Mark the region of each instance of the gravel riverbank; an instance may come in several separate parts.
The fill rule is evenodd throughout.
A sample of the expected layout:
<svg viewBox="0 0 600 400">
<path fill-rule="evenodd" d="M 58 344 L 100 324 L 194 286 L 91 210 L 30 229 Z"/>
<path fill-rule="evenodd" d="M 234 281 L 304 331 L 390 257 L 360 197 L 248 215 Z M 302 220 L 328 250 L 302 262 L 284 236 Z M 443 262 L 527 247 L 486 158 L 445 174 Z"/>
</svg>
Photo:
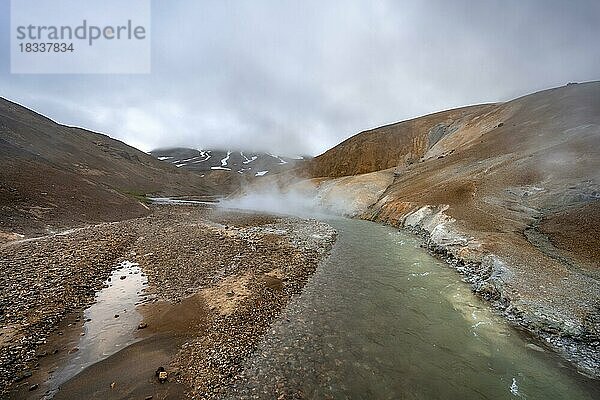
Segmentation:
<svg viewBox="0 0 600 400">
<path fill-rule="evenodd" d="M 5 271 L 0 281 L 1 329 L 2 393 L 21 393 L 21 397 L 39 398 L 43 393 L 36 393 L 42 375 L 38 371 L 47 353 L 68 352 L 52 346 L 67 316 L 82 310 L 93 302 L 95 294 L 119 262 L 126 260 L 138 263 L 148 278 L 146 302 L 140 309 L 148 326 L 140 335 L 141 339 L 153 337 L 161 343 L 178 346 L 168 350 L 172 356 L 165 368 L 170 372 L 169 384 L 179 384 L 193 397 L 211 398 L 231 388 L 244 358 L 252 352 L 258 340 L 294 294 L 299 294 L 305 282 L 331 248 L 337 233 L 323 222 L 219 210 L 195 206 L 155 206 L 151 215 L 133 220 L 104 224 L 28 241 L 13 242 L 0 247 L 0 265 Z M 128 374 L 135 375 L 135 371 L 122 371 L 116 364 L 115 375 L 97 379 L 98 390 L 86 387 L 85 373 L 65 383 L 56 398 L 72 395 L 85 395 L 86 390 L 109 391 L 112 398 L 125 398 L 132 393 L 152 395 L 153 385 L 146 382 L 132 383 L 127 380 Z M 67 329 L 82 330 L 75 318 Z M 156 369 L 157 365 L 143 365 L 143 353 L 139 368 Z M 31 387 L 30 395 L 22 396 Z"/>
<path fill-rule="evenodd" d="M 0 392 L 4 394 L 12 382 L 28 381 L 39 358 L 46 355 L 35 350 L 47 343 L 49 335 L 68 314 L 84 308 L 93 302 L 94 294 L 102 288 L 104 282 L 117 264 L 119 259 L 133 243 L 136 233 L 130 228 L 113 224 L 105 224 L 61 235 L 56 235 L 38 239 L 7 244 L 0 248 L 0 268 L 3 272 L 0 279 Z"/>
</svg>

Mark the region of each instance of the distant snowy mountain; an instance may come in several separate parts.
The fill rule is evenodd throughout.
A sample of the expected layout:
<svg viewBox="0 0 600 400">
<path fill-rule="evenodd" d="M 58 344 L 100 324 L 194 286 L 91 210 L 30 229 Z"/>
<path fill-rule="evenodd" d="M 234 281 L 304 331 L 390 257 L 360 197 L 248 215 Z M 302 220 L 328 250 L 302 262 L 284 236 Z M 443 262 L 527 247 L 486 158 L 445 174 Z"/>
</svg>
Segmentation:
<svg viewBox="0 0 600 400">
<path fill-rule="evenodd" d="M 227 171 L 245 176 L 261 177 L 276 173 L 293 166 L 308 158 L 304 156 L 289 157 L 281 156 L 269 153 L 245 151 L 221 150 L 208 150 L 184 148 L 173 148 L 169 149 L 158 149 L 149 153 L 159 160 L 170 163 L 179 168 L 200 172 L 223 171 Z"/>
</svg>

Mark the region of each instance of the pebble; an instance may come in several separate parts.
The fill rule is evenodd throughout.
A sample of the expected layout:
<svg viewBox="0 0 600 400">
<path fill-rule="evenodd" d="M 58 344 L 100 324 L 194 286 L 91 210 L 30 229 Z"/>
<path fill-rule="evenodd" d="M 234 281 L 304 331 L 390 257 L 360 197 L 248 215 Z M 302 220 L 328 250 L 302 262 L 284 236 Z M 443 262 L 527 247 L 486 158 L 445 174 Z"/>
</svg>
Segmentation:
<svg viewBox="0 0 600 400">
<path fill-rule="evenodd" d="M 22 374 L 16 377 L 15 382 L 19 382 L 24 380 L 32 376 L 32 372 L 30 371 L 24 371 Z"/>
</svg>

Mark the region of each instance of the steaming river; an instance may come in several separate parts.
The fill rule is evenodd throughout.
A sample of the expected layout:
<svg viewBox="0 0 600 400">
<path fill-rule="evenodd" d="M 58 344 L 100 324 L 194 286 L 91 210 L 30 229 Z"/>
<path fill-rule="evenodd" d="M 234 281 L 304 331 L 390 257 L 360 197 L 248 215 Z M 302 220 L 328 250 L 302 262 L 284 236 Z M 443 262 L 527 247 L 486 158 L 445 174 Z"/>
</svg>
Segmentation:
<svg viewBox="0 0 600 400">
<path fill-rule="evenodd" d="M 248 362 L 245 381 L 236 388 L 240 394 L 232 397 L 273 398 L 273 387 L 290 388 L 302 398 L 319 399 L 556 399 L 600 399 L 600 388 L 597 381 L 592 381 L 578 374 L 555 355 L 538 347 L 528 338 L 510 327 L 473 294 L 455 271 L 420 248 L 418 239 L 391 228 L 363 221 L 338 219 L 329 221 L 340 233 L 329 259 L 316 272 L 301 295 L 292 302 L 261 343 L 256 357 Z"/>
</svg>

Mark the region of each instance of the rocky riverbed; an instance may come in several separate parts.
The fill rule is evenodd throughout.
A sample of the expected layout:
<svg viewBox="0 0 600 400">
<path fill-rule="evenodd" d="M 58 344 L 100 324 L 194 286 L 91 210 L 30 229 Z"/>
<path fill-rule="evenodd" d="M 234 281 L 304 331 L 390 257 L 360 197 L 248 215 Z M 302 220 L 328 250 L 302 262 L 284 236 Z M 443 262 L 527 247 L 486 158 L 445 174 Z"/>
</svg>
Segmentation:
<svg viewBox="0 0 600 400">
<path fill-rule="evenodd" d="M 112 271 L 124 260 L 138 263 L 148 278 L 145 304 L 140 307 L 144 320 L 144 329 L 137 332 L 142 344 L 150 340 L 168 349 L 169 358 L 164 366 L 169 373 L 168 386 L 158 386 L 144 369 L 154 372 L 156 365 L 144 365 L 143 350 L 137 363 L 143 380 L 135 382 L 127 378 L 137 376 L 136 372 L 120 369 L 118 353 L 102 362 L 115 366 L 113 375 L 96 374 L 92 382 L 98 387 L 89 387 L 85 371 L 62 386 L 56 398 L 86 395 L 86 389 L 100 395 L 105 391 L 115 398 L 126 398 L 133 394 L 144 397 L 156 394 L 157 388 L 178 385 L 188 395 L 205 398 L 220 395 L 233 385 L 242 361 L 252 352 L 260 338 L 290 299 L 300 292 L 306 280 L 329 251 L 335 239 L 336 232 L 323 222 L 219 210 L 195 206 L 155 206 L 151 215 L 133 220 L 104 224 L 32 240 L 11 242 L 0 247 L 0 266 L 5 271 L 0 280 L 1 329 L 0 350 L 2 393 L 19 398 L 40 398 L 43 394 L 43 379 L 48 372 L 43 358 L 64 352 L 66 361 L 68 349 L 60 346 L 58 338 L 69 331 L 81 331 L 80 312 L 94 301 L 94 297 Z"/>
<path fill-rule="evenodd" d="M 113 224 L 106 224 L 64 234 L 26 241 L 11 243 L 0 248 L 0 267 L 3 272 L 0 278 L 0 385 L 4 393 L 12 383 L 28 382 L 39 358 L 46 355 L 36 350 L 47 343 L 49 335 L 69 313 L 83 309 L 93 301 L 95 292 L 102 288 L 103 283 L 117 264 L 119 259 L 134 242 L 135 234 L 130 227 Z"/>
</svg>

